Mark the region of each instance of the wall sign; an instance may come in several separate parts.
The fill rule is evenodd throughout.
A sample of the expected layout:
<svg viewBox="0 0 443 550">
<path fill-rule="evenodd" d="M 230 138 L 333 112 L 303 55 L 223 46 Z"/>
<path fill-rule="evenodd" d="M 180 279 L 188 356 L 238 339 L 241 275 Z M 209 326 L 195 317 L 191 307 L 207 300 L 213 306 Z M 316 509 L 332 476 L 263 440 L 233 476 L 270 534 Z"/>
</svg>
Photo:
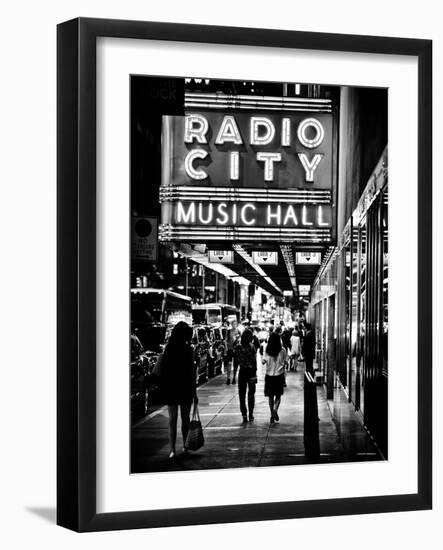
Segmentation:
<svg viewBox="0 0 443 550">
<path fill-rule="evenodd" d="M 208 259 L 210 263 L 217 263 L 230 264 L 234 263 L 233 254 L 233 250 L 208 250 Z"/>
<path fill-rule="evenodd" d="M 309 296 L 310 291 L 311 287 L 310 285 L 298 285 L 299 295 L 304 297 Z"/>
<path fill-rule="evenodd" d="M 158 219 L 154 217 L 132 217 L 132 260 L 153 261 L 157 261 L 158 253 Z"/>
<path fill-rule="evenodd" d="M 312 252 L 307 251 L 303 252 L 297 252 L 296 255 L 296 264 L 299 265 L 320 265 L 321 261 L 321 253 L 319 252 Z"/>
<path fill-rule="evenodd" d="M 275 251 L 252 251 L 252 259 L 255 264 L 264 265 L 278 265 L 278 253 Z"/>
</svg>

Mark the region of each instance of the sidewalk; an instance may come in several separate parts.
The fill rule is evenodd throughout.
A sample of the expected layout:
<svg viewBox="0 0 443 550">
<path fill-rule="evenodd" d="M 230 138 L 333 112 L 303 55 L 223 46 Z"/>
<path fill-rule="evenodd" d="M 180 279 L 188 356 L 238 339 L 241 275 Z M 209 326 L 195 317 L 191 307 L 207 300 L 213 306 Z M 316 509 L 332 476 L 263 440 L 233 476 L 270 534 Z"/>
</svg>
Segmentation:
<svg viewBox="0 0 443 550">
<path fill-rule="evenodd" d="M 286 465 L 304 464 L 310 462 L 306 459 L 303 439 L 303 372 L 287 372 L 287 383 L 279 411 L 280 423 L 270 424 L 270 414 L 267 399 L 264 395 L 264 373 L 260 371 L 256 392 L 256 402 L 253 422 L 243 423 L 239 409 L 237 385 L 226 385 L 226 376 L 220 375 L 198 388 L 199 410 L 204 431 L 205 445 L 199 451 L 185 455 L 180 453 L 182 444 L 179 420 L 177 442 L 178 456 L 172 460 L 168 459 L 168 418 L 167 407 L 162 407 L 138 422 L 133 428 L 131 448 L 132 462 L 131 473 L 144 472 Z M 320 463 L 331 462 L 374 460 L 378 457 L 365 431 L 352 422 L 352 445 L 348 445 L 343 433 L 339 436 L 322 388 L 317 387 L 320 441 Z M 348 407 L 349 403 L 343 403 L 343 407 Z"/>
</svg>

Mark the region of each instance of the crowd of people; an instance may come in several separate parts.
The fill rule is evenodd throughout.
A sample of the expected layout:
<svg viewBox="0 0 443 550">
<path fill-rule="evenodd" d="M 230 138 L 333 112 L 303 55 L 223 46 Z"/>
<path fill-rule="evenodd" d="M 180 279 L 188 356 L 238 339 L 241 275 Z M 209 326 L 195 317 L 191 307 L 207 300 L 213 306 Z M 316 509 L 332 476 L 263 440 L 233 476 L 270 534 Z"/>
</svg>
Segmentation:
<svg viewBox="0 0 443 550">
<path fill-rule="evenodd" d="M 257 363 L 260 359 L 265 368 L 264 393 L 269 399 L 270 423 L 279 422 L 278 411 L 286 382 L 286 370 L 297 370 L 297 362 L 304 360 L 307 370 L 313 374 L 313 363 L 315 352 L 315 339 L 311 324 L 305 323 L 295 328 L 288 328 L 281 324 L 275 328 L 271 327 L 264 338 L 262 330 L 256 326 L 252 331 L 247 325 L 241 332 L 235 319 L 226 333 L 226 342 L 225 371 L 227 375 L 226 384 L 235 383 L 238 370 L 238 388 L 240 409 L 244 422 L 254 420 L 255 386 L 257 382 Z M 246 408 L 246 392 L 248 396 L 248 408 Z"/>
<path fill-rule="evenodd" d="M 270 412 L 270 423 L 279 422 L 278 412 L 286 383 L 286 370 L 296 370 L 298 361 L 304 360 L 306 371 L 313 373 L 313 364 L 315 353 L 315 337 L 310 323 L 305 323 L 293 329 L 280 325 L 275 328 L 271 327 L 266 333 L 256 327 L 252 330 L 246 324 L 240 327 L 234 319 L 226 332 L 224 360 L 224 370 L 227 376 L 226 384 L 238 384 L 239 404 L 243 422 L 254 421 L 255 398 L 259 360 L 265 368 L 264 393 L 268 400 Z M 163 391 L 168 408 L 169 420 L 169 432 L 170 458 L 176 457 L 176 442 L 178 413 L 180 408 L 183 443 L 183 453 L 188 452 L 185 444 L 190 424 L 191 405 L 198 402 L 193 360 L 193 353 L 191 344 L 192 328 L 182 321 L 175 325 L 161 358 L 161 374 Z"/>
</svg>

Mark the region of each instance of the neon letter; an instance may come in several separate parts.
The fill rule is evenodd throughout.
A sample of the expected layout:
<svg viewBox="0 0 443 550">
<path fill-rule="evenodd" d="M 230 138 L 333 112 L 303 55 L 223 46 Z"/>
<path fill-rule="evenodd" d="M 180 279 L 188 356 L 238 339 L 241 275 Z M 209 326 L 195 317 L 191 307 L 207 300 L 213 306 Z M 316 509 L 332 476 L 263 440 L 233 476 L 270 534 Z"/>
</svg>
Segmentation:
<svg viewBox="0 0 443 550">
<path fill-rule="evenodd" d="M 324 138 L 324 129 L 321 123 L 317 119 L 311 118 L 304 119 L 299 125 L 297 132 L 297 136 L 301 144 L 307 148 L 315 148 L 319 146 L 322 142 Z M 311 139 L 306 136 L 306 130 L 310 127 L 314 128 L 316 133 L 315 137 Z"/>
<path fill-rule="evenodd" d="M 305 171 L 305 176 L 306 182 L 314 182 L 314 173 L 318 166 L 323 156 L 322 154 L 315 154 L 309 162 L 307 155 L 304 153 L 297 153 L 303 167 Z"/>
<path fill-rule="evenodd" d="M 209 203 L 208 208 L 207 217 L 205 220 L 203 217 L 203 204 L 199 203 L 198 213 L 199 219 L 202 224 L 207 224 L 211 222 L 213 213 L 213 207 L 212 203 Z"/>
<path fill-rule="evenodd" d="M 318 225 L 321 226 L 329 226 L 329 223 L 323 221 L 323 212 L 322 207 L 320 204 L 318 207 Z"/>
<path fill-rule="evenodd" d="M 224 117 L 214 144 L 221 145 L 227 142 L 233 143 L 238 145 L 243 144 L 243 142 L 236 122 L 234 116 L 228 115 Z"/>
<path fill-rule="evenodd" d="M 208 155 L 208 152 L 200 148 L 196 148 L 189 151 L 185 159 L 185 170 L 188 176 L 189 177 L 196 180 L 200 180 L 204 179 L 208 177 L 208 175 L 202 168 L 196 169 L 193 166 L 193 161 L 198 158 L 203 159 Z"/>
<path fill-rule="evenodd" d="M 289 146 L 290 144 L 290 129 L 291 131 L 290 123 L 290 119 L 288 118 L 284 118 L 282 119 L 282 123 L 281 142 L 282 146 Z"/>
<path fill-rule="evenodd" d="M 246 218 L 245 213 L 246 209 L 253 209 L 255 212 L 256 208 L 254 204 L 252 204 L 248 203 L 243 206 L 241 210 L 241 215 L 240 213 L 241 221 L 246 225 L 254 225 L 256 221 L 254 217 L 248 221 Z"/>
<path fill-rule="evenodd" d="M 222 219 L 218 217 L 216 218 L 216 222 L 221 225 L 226 225 L 228 221 L 229 217 L 226 211 L 227 205 L 224 201 L 218 205 L 217 210 L 219 214 L 224 217 Z"/>
<path fill-rule="evenodd" d="M 177 204 L 177 211 L 176 213 L 177 223 L 190 223 L 195 224 L 195 205 L 194 201 L 189 204 L 187 212 L 186 213 L 183 205 L 180 200 Z"/>
<path fill-rule="evenodd" d="M 274 177 L 274 162 L 281 162 L 281 153 L 261 152 L 257 152 L 256 157 L 258 161 L 264 161 L 264 181 L 273 181 Z"/>
<path fill-rule="evenodd" d="M 237 205 L 238 204 L 234 203 L 232 209 L 232 223 L 234 226 L 237 222 Z"/>
<path fill-rule="evenodd" d="M 275 135 L 275 129 L 274 125 L 271 120 L 265 117 L 251 117 L 250 122 L 250 145 L 266 145 L 272 142 Z M 259 128 L 260 126 L 265 128 L 265 133 L 260 136 L 259 133 Z"/>
<path fill-rule="evenodd" d="M 277 204 L 277 208 L 275 213 L 272 212 L 272 205 L 268 205 L 267 210 L 267 224 L 271 226 L 272 218 L 274 218 L 278 221 L 276 221 L 276 225 L 281 225 L 281 206 Z"/>
<path fill-rule="evenodd" d="M 208 131 L 208 121 L 205 116 L 197 114 L 186 115 L 185 122 L 184 143 L 192 143 L 195 137 L 198 143 L 207 143 L 206 134 Z"/>
<path fill-rule="evenodd" d="M 302 210 L 302 223 L 303 225 L 308 226 L 313 225 L 313 223 L 307 221 L 307 210 L 306 205 L 303 205 Z"/>
<path fill-rule="evenodd" d="M 283 225 L 287 225 L 289 219 L 292 219 L 294 225 L 298 225 L 298 221 L 293 207 L 292 205 L 289 205 L 283 223 Z"/>
<path fill-rule="evenodd" d="M 233 180 L 238 180 L 239 178 L 239 151 L 235 151 L 230 153 L 230 179 Z"/>
</svg>

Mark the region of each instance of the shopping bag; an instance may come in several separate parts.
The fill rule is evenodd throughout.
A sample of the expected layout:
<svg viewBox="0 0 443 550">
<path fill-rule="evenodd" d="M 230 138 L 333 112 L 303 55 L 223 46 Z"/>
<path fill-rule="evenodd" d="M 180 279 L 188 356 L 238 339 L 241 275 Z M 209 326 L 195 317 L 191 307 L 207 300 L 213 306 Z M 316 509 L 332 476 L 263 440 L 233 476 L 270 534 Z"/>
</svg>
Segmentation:
<svg viewBox="0 0 443 550">
<path fill-rule="evenodd" d="M 203 431 L 199 415 L 197 403 L 194 402 L 192 417 L 188 433 L 186 440 L 185 447 L 190 450 L 195 451 L 201 448 L 204 444 L 204 440 Z"/>
</svg>

